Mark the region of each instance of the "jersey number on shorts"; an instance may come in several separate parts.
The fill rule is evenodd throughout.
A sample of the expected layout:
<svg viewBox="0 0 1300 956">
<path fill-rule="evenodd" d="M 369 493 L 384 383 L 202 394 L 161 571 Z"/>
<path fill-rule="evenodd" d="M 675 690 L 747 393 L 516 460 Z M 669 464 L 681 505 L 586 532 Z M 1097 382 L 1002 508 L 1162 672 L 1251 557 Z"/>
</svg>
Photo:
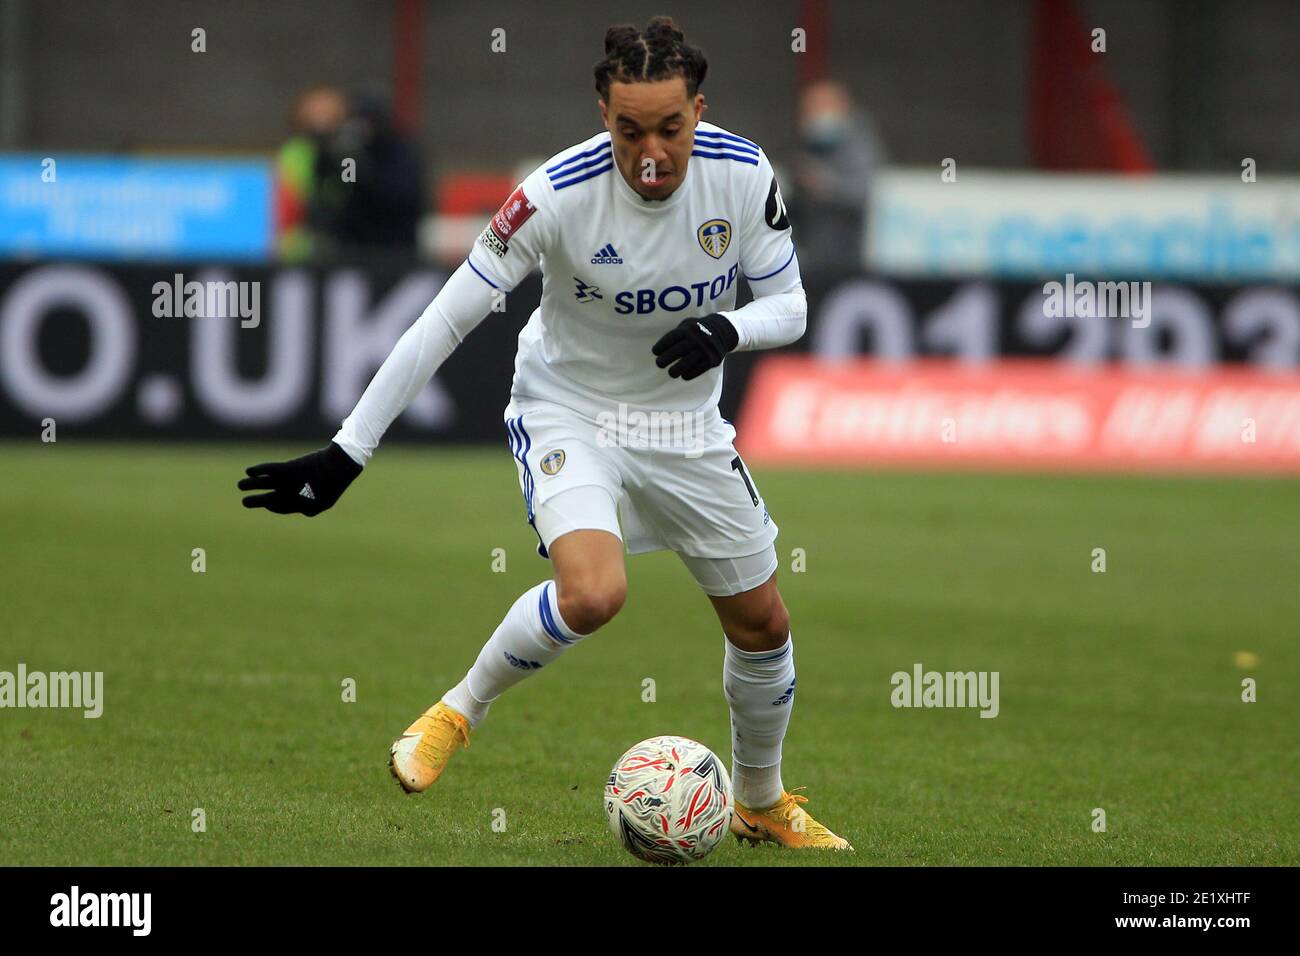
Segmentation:
<svg viewBox="0 0 1300 956">
<path fill-rule="evenodd" d="M 758 506 L 759 499 L 744 466 L 740 456 L 736 456 L 731 463 L 732 469 L 739 472 L 743 480 L 748 491 L 754 506 Z"/>
</svg>

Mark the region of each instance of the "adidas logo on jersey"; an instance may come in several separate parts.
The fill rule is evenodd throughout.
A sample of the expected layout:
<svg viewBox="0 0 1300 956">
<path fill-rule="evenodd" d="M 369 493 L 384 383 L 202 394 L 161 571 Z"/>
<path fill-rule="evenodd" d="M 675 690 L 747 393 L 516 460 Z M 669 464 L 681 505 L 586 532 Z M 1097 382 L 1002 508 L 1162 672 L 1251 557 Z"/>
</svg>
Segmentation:
<svg viewBox="0 0 1300 956">
<path fill-rule="evenodd" d="M 604 247 L 597 252 L 591 259 L 591 264 L 601 265 L 606 264 L 623 264 L 623 260 L 618 254 L 612 245 L 607 243 Z"/>
</svg>

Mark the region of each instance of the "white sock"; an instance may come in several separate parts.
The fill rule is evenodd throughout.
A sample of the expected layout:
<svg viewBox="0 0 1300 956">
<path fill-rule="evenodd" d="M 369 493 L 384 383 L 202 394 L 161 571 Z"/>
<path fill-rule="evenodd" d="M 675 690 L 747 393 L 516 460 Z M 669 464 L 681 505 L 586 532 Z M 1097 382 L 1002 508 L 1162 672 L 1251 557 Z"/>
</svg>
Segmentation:
<svg viewBox="0 0 1300 956">
<path fill-rule="evenodd" d="M 544 581 L 519 597 L 483 648 L 464 679 L 442 697 L 443 701 L 466 717 L 475 727 L 486 715 L 490 704 L 507 689 L 552 661 L 583 637 L 567 626 L 560 614 L 555 581 Z"/>
<path fill-rule="evenodd" d="M 763 809 L 777 802 L 783 791 L 780 769 L 782 745 L 793 707 L 795 678 L 792 635 L 779 649 L 753 652 L 742 650 L 727 640 L 724 661 L 724 689 L 730 708 L 732 735 L 732 782 L 735 801 L 753 809 Z"/>
</svg>

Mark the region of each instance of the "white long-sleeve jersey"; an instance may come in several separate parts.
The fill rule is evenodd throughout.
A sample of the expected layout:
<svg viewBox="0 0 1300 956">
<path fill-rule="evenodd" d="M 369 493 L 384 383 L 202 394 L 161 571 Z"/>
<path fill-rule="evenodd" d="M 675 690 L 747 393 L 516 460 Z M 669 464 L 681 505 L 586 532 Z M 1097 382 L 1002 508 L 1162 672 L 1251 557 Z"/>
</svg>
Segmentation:
<svg viewBox="0 0 1300 956">
<path fill-rule="evenodd" d="M 527 176 L 486 227 L 468 256 L 393 350 L 334 439 L 356 461 L 365 465 L 389 425 L 409 404 L 459 342 L 492 310 L 495 303 L 540 264 L 543 280 L 542 300 L 519 335 L 512 397 L 564 404 L 593 420 L 626 406 L 627 410 L 716 413 L 722 382 L 721 366 L 690 381 L 674 379 L 656 365 L 651 345 L 685 318 L 723 313 L 738 330 L 738 350 L 769 348 L 793 342 L 805 332 L 806 301 L 784 203 L 771 164 L 758 145 L 714 125 L 700 121 L 683 183 L 665 200 L 644 200 L 616 169 L 608 130 L 558 153 Z M 737 280 L 747 279 L 755 300 L 736 310 Z"/>
</svg>

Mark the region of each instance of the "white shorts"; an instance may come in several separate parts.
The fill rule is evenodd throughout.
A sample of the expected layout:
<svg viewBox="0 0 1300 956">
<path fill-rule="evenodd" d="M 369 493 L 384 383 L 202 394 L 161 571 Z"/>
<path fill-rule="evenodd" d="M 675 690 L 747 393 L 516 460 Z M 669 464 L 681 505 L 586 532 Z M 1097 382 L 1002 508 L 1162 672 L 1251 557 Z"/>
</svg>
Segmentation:
<svg viewBox="0 0 1300 956">
<path fill-rule="evenodd" d="M 604 488 L 592 484 L 568 489 L 553 496 L 535 511 L 533 526 L 544 546 L 539 545 L 539 552 L 545 556 L 546 549 L 563 534 L 582 529 L 606 531 L 622 539 L 616 502 Z M 702 589 L 710 596 L 728 596 L 751 590 L 765 583 L 777 569 L 778 560 L 774 546 L 770 543 L 759 553 L 733 558 L 699 558 L 679 552 L 679 556 Z"/>
<path fill-rule="evenodd" d="M 531 400 L 512 400 L 505 413 L 505 424 L 525 501 L 526 516 L 539 535 L 542 553 L 558 535 L 580 528 L 604 529 L 621 537 L 631 555 L 665 549 L 678 553 L 708 593 L 736 593 L 760 585 L 775 569 L 774 541 L 778 530 L 734 445 L 735 429 L 715 414 L 684 441 L 664 441 L 642 448 L 634 435 L 627 439 L 564 406 Z M 604 490 L 606 496 L 568 496 L 569 506 L 547 508 L 563 491 L 594 487 Z M 761 580 L 750 582 L 766 568 Z"/>
</svg>

